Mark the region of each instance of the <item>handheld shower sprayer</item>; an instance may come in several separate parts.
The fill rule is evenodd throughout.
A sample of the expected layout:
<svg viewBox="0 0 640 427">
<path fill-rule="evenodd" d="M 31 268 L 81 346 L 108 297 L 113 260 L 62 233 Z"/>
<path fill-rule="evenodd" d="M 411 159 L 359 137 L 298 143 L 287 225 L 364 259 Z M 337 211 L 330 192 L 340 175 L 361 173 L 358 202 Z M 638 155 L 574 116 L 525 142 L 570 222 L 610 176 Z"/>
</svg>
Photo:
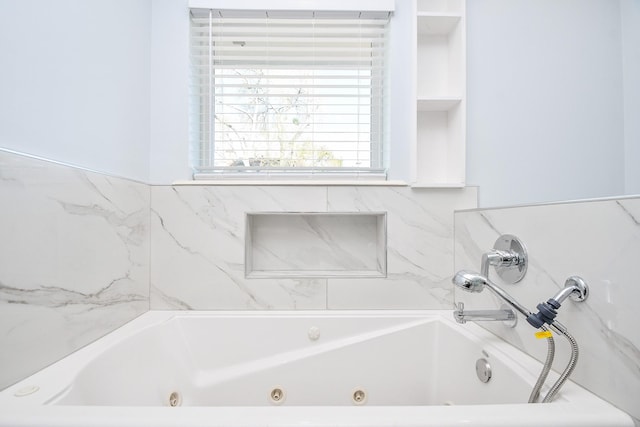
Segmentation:
<svg viewBox="0 0 640 427">
<path fill-rule="evenodd" d="M 526 318 L 533 314 L 518 302 L 506 292 L 492 282 L 484 276 L 474 272 L 465 270 L 460 270 L 452 279 L 453 284 L 466 291 L 475 293 L 482 292 L 485 287 L 504 300 L 511 307 L 522 314 Z"/>
</svg>

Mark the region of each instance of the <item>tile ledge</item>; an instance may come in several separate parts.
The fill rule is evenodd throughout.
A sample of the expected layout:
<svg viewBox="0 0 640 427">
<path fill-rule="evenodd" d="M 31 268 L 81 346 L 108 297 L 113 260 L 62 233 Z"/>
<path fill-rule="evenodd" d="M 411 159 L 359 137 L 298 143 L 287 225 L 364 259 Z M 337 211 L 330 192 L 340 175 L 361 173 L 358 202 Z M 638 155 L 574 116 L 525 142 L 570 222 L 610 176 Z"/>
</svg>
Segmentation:
<svg viewBox="0 0 640 427">
<path fill-rule="evenodd" d="M 253 270 L 245 273 L 246 279 L 297 279 L 311 279 L 360 278 L 365 279 L 378 278 L 382 279 L 387 278 L 387 273 L 379 270 L 300 270 L 296 271 L 290 270 Z"/>
<path fill-rule="evenodd" d="M 397 180 L 392 181 L 374 180 L 180 180 L 172 183 L 173 186 L 380 186 L 384 187 L 403 186 L 409 186 L 406 182 Z"/>
</svg>

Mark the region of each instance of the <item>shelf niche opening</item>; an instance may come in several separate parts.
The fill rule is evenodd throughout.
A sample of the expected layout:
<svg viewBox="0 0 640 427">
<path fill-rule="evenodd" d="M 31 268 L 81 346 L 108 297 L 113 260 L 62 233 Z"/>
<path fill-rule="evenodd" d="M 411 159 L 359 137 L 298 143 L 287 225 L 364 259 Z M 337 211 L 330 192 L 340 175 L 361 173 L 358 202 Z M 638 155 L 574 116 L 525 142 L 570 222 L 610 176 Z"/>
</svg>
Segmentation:
<svg viewBox="0 0 640 427">
<path fill-rule="evenodd" d="M 265 212 L 246 214 L 245 249 L 245 277 L 250 278 L 318 278 L 341 277 L 386 277 L 387 271 L 386 213 L 325 213 Z"/>
</svg>

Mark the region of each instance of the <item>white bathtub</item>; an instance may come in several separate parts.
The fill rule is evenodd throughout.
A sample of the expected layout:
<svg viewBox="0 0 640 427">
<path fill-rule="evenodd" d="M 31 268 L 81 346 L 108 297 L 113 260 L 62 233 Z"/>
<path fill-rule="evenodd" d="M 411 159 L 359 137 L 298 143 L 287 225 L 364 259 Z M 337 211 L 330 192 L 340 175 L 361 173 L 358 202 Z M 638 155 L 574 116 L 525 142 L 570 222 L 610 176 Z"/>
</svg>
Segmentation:
<svg viewBox="0 0 640 427">
<path fill-rule="evenodd" d="M 459 325 L 452 321 L 451 311 L 263 312 L 190 312 L 152 311 L 79 351 L 0 393 L 0 426 L 398 426 L 634 426 L 630 416 L 569 381 L 555 401 L 549 404 L 525 404 L 542 365 L 475 324 Z M 476 374 L 476 360 L 483 358 L 491 365 L 492 376 L 486 384 Z"/>
</svg>

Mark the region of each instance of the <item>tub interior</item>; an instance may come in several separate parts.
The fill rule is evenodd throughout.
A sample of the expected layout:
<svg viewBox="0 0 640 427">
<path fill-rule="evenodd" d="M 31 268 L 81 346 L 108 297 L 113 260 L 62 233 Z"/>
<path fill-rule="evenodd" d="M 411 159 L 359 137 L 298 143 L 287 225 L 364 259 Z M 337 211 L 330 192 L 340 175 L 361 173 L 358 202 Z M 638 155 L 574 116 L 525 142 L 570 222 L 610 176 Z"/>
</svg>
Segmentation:
<svg viewBox="0 0 640 427">
<path fill-rule="evenodd" d="M 227 316 L 178 316 L 108 344 L 106 349 L 79 365 L 66 387 L 47 402 L 54 405 L 139 406 L 166 406 L 171 403 L 183 406 L 339 406 L 345 405 L 402 406 L 505 404 L 526 402 L 535 378 L 519 370 L 517 365 L 491 345 L 491 340 L 500 340 L 487 332 L 481 339 L 453 323 L 444 321 L 438 316 L 393 317 L 357 316 L 326 317 L 320 316 Z M 488 383 L 481 382 L 476 375 L 476 360 L 485 358 L 491 364 L 492 376 Z"/>
</svg>

